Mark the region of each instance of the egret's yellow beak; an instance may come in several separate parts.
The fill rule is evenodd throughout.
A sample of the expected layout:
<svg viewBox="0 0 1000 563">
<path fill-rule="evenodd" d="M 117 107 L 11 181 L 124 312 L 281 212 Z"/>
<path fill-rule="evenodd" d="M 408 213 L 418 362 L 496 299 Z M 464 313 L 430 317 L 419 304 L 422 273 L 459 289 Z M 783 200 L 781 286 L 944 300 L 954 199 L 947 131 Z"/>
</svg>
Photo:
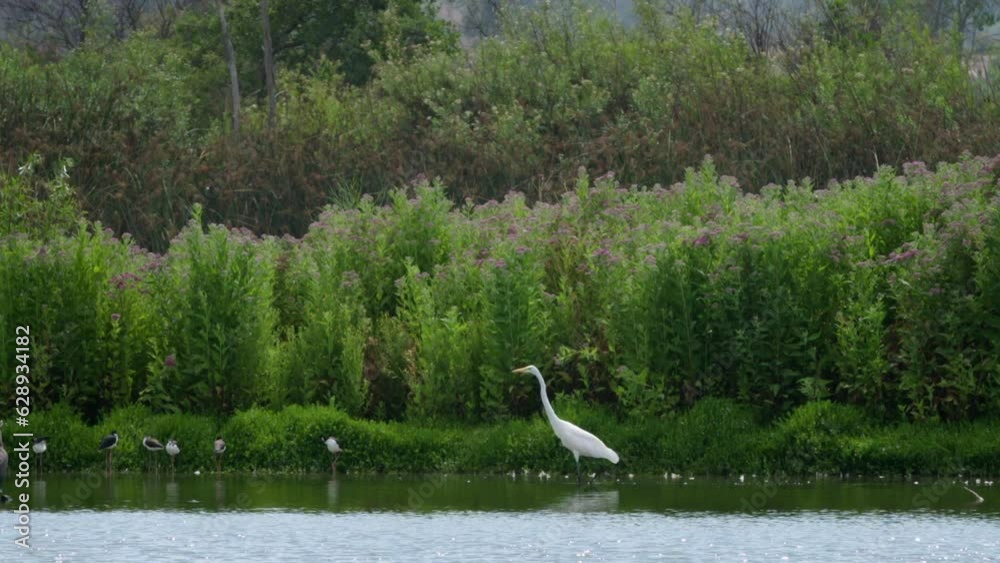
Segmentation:
<svg viewBox="0 0 1000 563">
<path fill-rule="evenodd" d="M 512 370 L 513 373 L 527 373 L 528 371 L 528 366 L 524 366 L 526 367 L 523 367 Z"/>
</svg>

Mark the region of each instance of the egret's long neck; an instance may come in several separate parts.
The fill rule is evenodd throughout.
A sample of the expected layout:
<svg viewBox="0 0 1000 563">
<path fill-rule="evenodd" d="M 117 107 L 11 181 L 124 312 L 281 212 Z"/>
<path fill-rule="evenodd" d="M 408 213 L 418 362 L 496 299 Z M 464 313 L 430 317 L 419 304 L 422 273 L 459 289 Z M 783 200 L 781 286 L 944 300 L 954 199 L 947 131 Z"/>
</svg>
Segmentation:
<svg viewBox="0 0 1000 563">
<path fill-rule="evenodd" d="M 540 374 L 535 374 L 539 382 L 541 398 L 547 417 L 552 425 L 554 425 L 560 420 L 556 415 L 547 396 L 545 381 Z"/>
</svg>

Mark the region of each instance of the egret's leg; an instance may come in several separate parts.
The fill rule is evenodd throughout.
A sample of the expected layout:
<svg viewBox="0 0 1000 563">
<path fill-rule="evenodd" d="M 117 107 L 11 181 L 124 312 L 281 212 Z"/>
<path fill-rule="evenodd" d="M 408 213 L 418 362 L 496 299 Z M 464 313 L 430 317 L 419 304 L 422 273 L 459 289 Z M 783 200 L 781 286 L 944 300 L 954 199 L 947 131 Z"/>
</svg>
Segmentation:
<svg viewBox="0 0 1000 563">
<path fill-rule="evenodd" d="M 577 458 L 576 462 L 578 479 L 578 486 L 582 486 L 582 479 L 580 462 L 578 458 Z"/>
</svg>

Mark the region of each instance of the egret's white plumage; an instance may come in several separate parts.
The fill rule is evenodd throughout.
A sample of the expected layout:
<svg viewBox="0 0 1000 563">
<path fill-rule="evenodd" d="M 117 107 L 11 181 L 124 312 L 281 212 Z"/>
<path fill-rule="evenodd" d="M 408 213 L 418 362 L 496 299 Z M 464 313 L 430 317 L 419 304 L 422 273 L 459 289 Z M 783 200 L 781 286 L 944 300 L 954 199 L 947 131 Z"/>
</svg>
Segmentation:
<svg viewBox="0 0 1000 563">
<path fill-rule="evenodd" d="M 547 417 L 554 432 L 560 440 L 563 446 L 572 452 L 576 461 L 579 475 L 579 460 L 581 456 L 594 458 L 605 459 L 615 464 L 619 463 L 619 456 L 615 451 L 605 445 L 599 438 L 571 423 L 558 418 L 553 409 L 546 394 L 546 384 L 539 370 L 533 364 L 525 367 L 514 370 L 514 373 L 529 373 L 535 376 L 539 383 L 542 403 Z"/>
</svg>

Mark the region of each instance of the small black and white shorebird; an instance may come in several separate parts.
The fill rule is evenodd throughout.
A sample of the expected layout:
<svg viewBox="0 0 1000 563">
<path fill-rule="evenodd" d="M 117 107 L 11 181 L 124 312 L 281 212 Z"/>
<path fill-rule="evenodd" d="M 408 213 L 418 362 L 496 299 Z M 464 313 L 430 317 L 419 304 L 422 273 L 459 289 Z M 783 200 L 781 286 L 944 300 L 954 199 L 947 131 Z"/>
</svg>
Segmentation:
<svg viewBox="0 0 1000 563">
<path fill-rule="evenodd" d="M 155 452 L 164 450 L 163 444 L 155 438 L 147 435 L 143 438 L 142 445 L 149 451 L 150 465 L 155 461 Z M 158 463 L 156 467 L 158 468 Z"/>
<path fill-rule="evenodd" d="M 341 448 L 334 437 L 330 436 L 331 437 L 322 437 L 321 439 L 326 446 L 329 452 L 334 456 L 331 467 L 333 474 L 336 474 L 336 464 L 339 457 L 342 452 Z"/>
<path fill-rule="evenodd" d="M 102 438 L 99 446 L 99 450 L 106 451 L 106 461 L 107 473 L 111 475 L 113 468 L 112 460 L 113 450 L 118 444 L 119 440 L 118 432 L 113 430 L 112 433 Z"/>
<path fill-rule="evenodd" d="M 215 440 L 213 445 L 213 449 L 216 462 L 216 471 L 219 472 L 221 471 L 221 463 L 222 457 L 226 450 L 226 443 L 219 434 Z"/>
<path fill-rule="evenodd" d="M 179 446 L 174 438 L 170 438 L 167 443 L 165 449 L 171 460 L 171 471 L 174 472 L 175 462 L 175 457 L 179 454 L 180 450 Z"/>
<path fill-rule="evenodd" d="M 33 440 L 32 450 L 36 454 L 36 458 L 39 474 L 41 474 L 43 469 L 43 461 L 42 456 L 47 450 L 47 444 L 48 436 L 44 436 Z"/>
<path fill-rule="evenodd" d="M 0 502 L 5 504 L 11 500 L 11 497 L 3 493 L 3 484 L 7 476 L 9 459 L 8 454 L 3 444 L 2 430 L 0 432 Z M 0 419 L 0 429 L 2 429 L 4 422 Z"/>
</svg>

